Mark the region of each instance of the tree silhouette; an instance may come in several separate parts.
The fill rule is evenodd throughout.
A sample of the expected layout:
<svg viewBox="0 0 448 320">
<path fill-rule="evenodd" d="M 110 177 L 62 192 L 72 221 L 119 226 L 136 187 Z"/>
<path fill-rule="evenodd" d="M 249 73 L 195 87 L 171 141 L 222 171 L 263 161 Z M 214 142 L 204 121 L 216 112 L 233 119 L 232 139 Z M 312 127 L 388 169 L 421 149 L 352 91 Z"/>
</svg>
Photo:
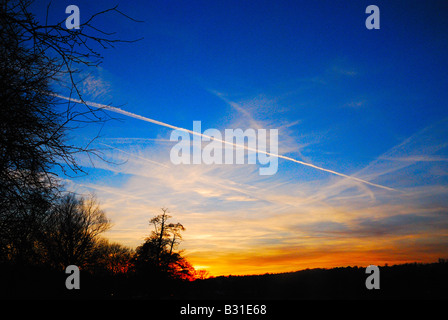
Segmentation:
<svg viewBox="0 0 448 320">
<path fill-rule="evenodd" d="M 131 265 L 131 261 L 133 254 L 133 250 L 118 243 L 113 242 L 113 244 L 106 239 L 99 239 L 96 243 L 91 256 L 92 264 L 87 267 L 94 272 L 107 272 L 113 275 L 118 274 L 124 274 L 130 271 Z"/>
<path fill-rule="evenodd" d="M 167 214 L 168 209 L 162 207 L 162 213 L 149 220 L 149 224 L 155 229 L 151 232 L 150 236 L 146 238 L 144 243 L 136 249 L 135 266 L 138 271 L 160 274 L 164 274 L 176 278 L 185 279 L 193 276 L 193 267 L 181 256 L 181 252 L 175 251 L 179 243 L 182 239 L 181 232 L 185 230 L 182 224 L 178 223 L 167 223 L 171 216 Z"/>
<path fill-rule="evenodd" d="M 75 264 L 79 267 L 87 266 L 96 248 L 99 235 L 110 228 L 111 225 L 105 214 L 99 207 L 93 195 L 88 198 L 77 198 L 72 194 L 68 194 L 59 201 L 51 210 L 45 220 L 44 232 L 42 241 L 47 252 L 49 261 L 54 267 L 64 269 L 69 265 Z"/>
<path fill-rule="evenodd" d="M 0 124 L 0 255 L 4 257 L 8 256 L 21 261 L 30 256 L 30 247 L 38 225 L 47 206 L 56 184 L 50 171 L 51 163 L 61 151 L 63 132 L 60 127 L 58 114 L 52 110 L 53 97 L 41 94 L 49 89 L 49 81 L 56 75 L 50 61 L 45 61 L 42 54 L 25 45 L 25 29 L 13 21 L 21 19 L 18 9 L 14 9 L 9 2 L 2 1 L 0 8 L 0 102 L 2 113 Z"/>
<path fill-rule="evenodd" d="M 210 273 L 206 270 L 204 269 L 200 269 L 195 272 L 195 278 L 197 279 L 204 280 L 210 277 Z"/>
<path fill-rule="evenodd" d="M 58 89 L 68 89 L 70 97 L 74 96 L 83 102 L 82 94 L 78 87 L 79 79 L 74 75 L 102 63 L 101 49 L 112 47 L 119 42 L 132 42 L 112 38 L 112 33 L 98 29 L 94 24 L 95 19 L 102 14 L 114 12 L 133 20 L 120 12 L 116 7 L 94 14 L 82 24 L 80 30 L 67 30 L 63 20 L 59 23 L 51 25 L 40 23 L 29 10 L 32 1 L 24 0 L 1 0 L 0 5 L 0 105 L 2 112 L 0 119 L 0 262 L 22 263 L 36 261 L 35 245 L 46 215 L 53 203 L 59 197 L 62 186 L 58 177 L 58 169 L 67 174 L 77 174 L 83 171 L 75 159 L 78 153 L 101 156 L 99 152 L 90 147 L 94 137 L 84 145 L 76 145 L 69 142 L 68 136 L 79 127 L 94 123 L 102 125 L 111 119 L 104 110 L 91 108 L 85 103 L 81 103 L 77 107 L 58 98 Z"/>
</svg>

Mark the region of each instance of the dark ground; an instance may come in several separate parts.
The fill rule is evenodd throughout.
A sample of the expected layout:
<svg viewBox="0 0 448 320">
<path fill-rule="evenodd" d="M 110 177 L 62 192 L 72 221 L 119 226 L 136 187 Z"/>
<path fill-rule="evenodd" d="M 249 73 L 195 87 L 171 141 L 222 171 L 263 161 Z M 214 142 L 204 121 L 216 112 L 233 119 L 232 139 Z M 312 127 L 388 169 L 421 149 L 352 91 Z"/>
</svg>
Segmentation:
<svg viewBox="0 0 448 320">
<path fill-rule="evenodd" d="M 380 267 L 380 289 L 366 289 L 365 281 L 370 274 L 366 274 L 365 268 L 357 267 L 350 267 L 327 269 L 311 269 L 289 273 L 260 275 L 256 276 L 242 276 L 220 277 L 204 280 L 198 280 L 190 284 L 186 296 L 190 298 L 207 299 L 249 299 L 264 300 L 319 299 L 448 299 L 448 263 L 435 263 L 431 264 L 408 264 Z"/>
<path fill-rule="evenodd" d="M 0 298 L 57 299 L 71 299 L 75 298 L 88 299 L 119 299 L 194 300 L 258 300 L 339 299 L 448 299 L 448 263 L 442 260 L 438 263 L 422 264 L 417 263 L 388 266 L 380 266 L 380 290 L 368 290 L 364 284 L 369 274 L 365 274 L 365 268 L 357 267 L 344 267 L 329 269 L 310 269 L 288 273 L 247 276 L 235 276 L 219 277 L 188 282 L 170 280 L 159 277 L 128 275 L 117 276 L 80 274 L 80 290 L 68 290 L 65 286 L 65 280 L 68 275 L 64 273 L 56 274 L 40 269 L 0 268 Z"/>
</svg>

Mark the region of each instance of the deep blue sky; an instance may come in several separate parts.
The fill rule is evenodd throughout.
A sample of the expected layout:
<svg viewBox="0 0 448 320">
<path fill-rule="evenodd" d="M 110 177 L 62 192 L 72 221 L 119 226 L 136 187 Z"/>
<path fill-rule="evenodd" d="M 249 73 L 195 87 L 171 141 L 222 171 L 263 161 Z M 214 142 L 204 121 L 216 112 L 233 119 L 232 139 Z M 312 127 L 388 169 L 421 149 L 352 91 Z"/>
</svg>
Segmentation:
<svg viewBox="0 0 448 320">
<path fill-rule="evenodd" d="M 326 135 L 322 144 L 323 151 L 343 154 L 350 153 L 351 161 L 367 161 L 418 130 L 447 115 L 447 18 L 447 5 L 442 1 L 376 1 L 346 1 L 335 3 L 331 1 L 134 1 L 118 3 L 120 10 L 145 23 L 133 23 L 115 14 L 107 15 L 98 20 L 98 26 L 104 30 L 117 32 L 117 37 L 125 39 L 145 38 L 136 44 L 118 45 L 116 49 L 104 51 L 105 58 L 101 75 L 109 85 L 109 99 L 102 101 L 124 106 L 129 111 L 190 129 L 194 120 L 201 120 L 205 126 L 221 128 L 232 108 L 211 92 L 215 91 L 225 94 L 233 101 L 239 101 L 262 95 L 275 101 L 283 121 L 302 121 L 297 134 L 320 133 Z M 116 5 L 110 1 L 77 1 L 82 21 L 92 13 Z M 377 4 L 381 13 L 381 30 L 367 30 L 364 25 L 367 16 L 364 12 L 368 4 Z M 128 126 L 118 135 L 154 137 L 153 128 L 137 121 L 133 131 Z M 50 14 L 59 20 L 63 17 L 64 1 L 52 4 Z"/>
</svg>

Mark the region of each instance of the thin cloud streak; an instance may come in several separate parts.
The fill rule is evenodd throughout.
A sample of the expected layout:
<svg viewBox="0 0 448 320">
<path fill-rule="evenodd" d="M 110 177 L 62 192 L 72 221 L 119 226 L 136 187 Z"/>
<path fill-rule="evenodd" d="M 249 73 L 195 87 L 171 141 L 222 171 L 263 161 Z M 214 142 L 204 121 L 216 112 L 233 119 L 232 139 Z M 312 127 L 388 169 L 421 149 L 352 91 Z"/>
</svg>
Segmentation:
<svg viewBox="0 0 448 320">
<path fill-rule="evenodd" d="M 137 119 L 165 127 L 186 132 L 195 135 L 217 141 L 234 147 L 238 147 L 250 151 L 256 152 L 290 161 L 322 171 L 326 172 L 362 183 L 390 191 L 403 192 L 396 189 L 378 184 L 332 170 L 321 167 L 285 156 L 272 153 L 265 151 L 252 148 L 223 140 L 184 128 L 179 127 L 149 118 L 118 108 L 98 103 L 86 101 L 82 101 L 77 99 L 71 98 L 56 94 L 53 94 L 54 96 L 65 100 L 83 104 L 100 109 L 105 109 L 120 114 Z"/>
<path fill-rule="evenodd" d="M 394 166 L 391 171 L 385 164 L 394 165 L 390 161 L 368 164 L 368 174 L 399 183 L 398 187 L 406 189 L 407 194 L 393 194 L 389 192 L 377 192 L 372 196 L 365 189 L 353 188 L 353 183 L 345 179 L 337 179 L 310 181 L 293 181 L 279 174 L 263 180 L 249 165 L 233 166 L 214 166 L 200 165 L 187 167 L 172 165 L 166 156 L 169 146 L 162 144 L 143 149 L 138 154 L 169 166 L 168 168 L 135 158 L 121 166 L 118 172 L 125 175 L 125 182 L 112 186 L 104 178 L 99 185 L 95 184 L 78 185 L 79 189 L 92 188 L 96 190 L 104 208 L 116 226 L 105 236 L 134 247 L 140 243 L 148 231 L 147 221 L 153 214 L 157 214 L 161 206 L 169 208 L 173 216 L 187 227 L 182 245 L 189 260 L 195 265 L 209 266 L 208 270 L 214 275 L 293 271 L 298 268 L 327 267 L 344 265 L 350 262 L 358 265 L 419 261 L 434 261 L 446 251 L 446 232 L 448 228 L 446 196 L 447 188 L 434 181 L 420 185 L 415 181 L 396 179 L 406 167 Z M 420 153 L 422 147 L 432 150 L 437 148 L 423 142 L 428 140 L 417 135 L 413 139 L 390 150 L 384 155 L 395 155 L 397 148 L 406 150 L 406 154 Z M 433 166 L 440 167 L 444 162 L 418 163 L 422 170 L 430 171 Z M 118 170 L 108 163 L 99 161 L 98 168 L 105 170 Z M 112 156 L 122 158 L 123 154 L 110 150 Z"/>
<path fill-rule="evenodd" d="M 106 146 L 106 147 L 114 149 L 123 153 L 150 163 L 154 164 L 167 168 L 169 168 L 170 167 L 162 163 L 155 161 L 139 156 L 135 154 L 130 153 L 121 149 L 117 148 L 107 144 L 99 142 L 99 144 Z"/>
</svg>

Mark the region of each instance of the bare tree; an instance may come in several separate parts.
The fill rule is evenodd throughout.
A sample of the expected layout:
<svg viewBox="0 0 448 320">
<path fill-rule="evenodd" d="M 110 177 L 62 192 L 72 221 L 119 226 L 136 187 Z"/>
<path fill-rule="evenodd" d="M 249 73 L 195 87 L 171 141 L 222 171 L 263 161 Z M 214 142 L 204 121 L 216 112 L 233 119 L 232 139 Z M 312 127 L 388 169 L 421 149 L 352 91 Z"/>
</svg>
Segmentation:
<svg viewBox="0 0 448 320">
<path fill-rule="evenodd" d="M 155 248 L 156 260 L 159 261 L 164 253 L 173 254 L 173 249 L 179 242 L 182 238 L 180 232 L 185 230 L 182 224 L 178 223 L 174 224 L 172 223 L 168 224 L 167 220 L 171 218 L 171 216 L 167 214 L 168 210 L 167 208 L 161 208 L 163 213 L 151 219 L 150 222 L 154 227 L 154 231 L 152 231 L 151 235 L 147 240 L 154 242 Z"/>
<path fill-rule="evenodd" d="M 51 156 L 47 161 L 53 165 L 65 164 L 60 167 L 64 170 L 71 169 L 74 173 L 82 170 L 77 164 L 72 155 L 80 152 L 95 153 L 90 147 L 91 141 L 85 146 L 68 145 L 64 139 L 66 132 L 82 125 L 93 123 L 103 123 L 111 118 L 104 110 L 91 107 L 85 103 L 79 84 L 84 78 L 79 79 L 75 75 L 90 68 L 99 66 L 103 62 L 103 57 L 100 53 L 102 49 L 112 48 L 118 43 L 134 42 L 141 39 L 125 40 L 113 38 L 114 32 L 107 32 L 96 27 L 93 22 L 100 16 L 109 13 L 116 13 L 132 21 L 136 21 L 118 10 L 117 6 L 104 10 L 93 15 L 80 25 L 80 30 L 70 30 L 65 27 L 65 18 L 55 24 L 49 25 L 40 23 L 29 10 L 32 1 L 26 0 L 11 1 L 7 0 L 2 0 L 0 15 L 2 34 L 2 50 L 4 54 L 2 60 L 3 80 L 19 79 L 19 81 L 11 81 L 4 93 L 5 98 L 19 97 L 23 100 L 24 96 L 28 97 L 29 103 L 45 105 L 45 110 L 41 105 L 37 111 L 38 118 L 48 118 L 49 123 L 45 123 L 46 135 L 39 142 L 47 148 Z M 56 88 L 62 89 L 67 86 L 70 92 L 69 97 L 82 102 L 76 109 L 73 105 L 73 101 L 68 103 L 64 100 L 58 99 L 59 95 Z M 15 103 L 10 100 L 4 104 L 23 106 L 23 102 Z M 55 108 L 59 104 L 66 105 L 66 108 Z M 49 3 L 47 9 L 51 8 Z"/>
<path fill-rule="evenodd" d="M 95 123 L 101 125 L 112 118 L 103 110 L 91 108 L 84 102 L 76 74 L 97 66 L 102 62 L 103 57 L 100 53 L 102 49 L 113 47 L 118 43 L 134 41 L 115 39 L 113 33 L 101 30 L 95 26 L 95 20 L 101 15 L 114 13 L 134 21 L 115 7 L 94 14 L 82 24 L 80 30 L 67 30 L 63 20 L 55 24 L 40 23 L 30 11 L 31 0 L 0 0 L 0 106 L 1 110 L 0 121 L 0 260 L 14 260 L 16 256 L 20 260 L 31 256 L 30 251 L 34 245 L 45 215 L 62 188 L 58 174 L 58 167 L 67 175 L 82 173 L 82 169 L 77 162 L 75 156 L 80 153 L 101 157 L 101 153 L 91 147 L 94 137 L 84 145 L 77 145 L 69 142 L 68 135 L 79 127 Z M 68 90 L 70 98 L 75 97 L 81 104 L 75 105 L 59 98 L 59 90 Z"/>
<path fill-rule="evenodd" d="M 55 267 L 64 268 L 69 265 L 73 264 L 82 267 L 87 265 L 94 251 L 96 245 L 99 240 L 99 235 L 109 229 L 111 225 L 104 212 L 100 208 L 93 194 L 88 198 L 78 198 L 72 194 L 68 194 L 59 201 L 52 209 L 45 219 L 44 232 L 42 236 L 42 242 L 47 253 L 49 262 Z"/>
<path fill-rule="evenodd" d="M 106 239 L 99 239 L 96 244 L 93 253 L 92 259 L 93 265 L 89 266 L 89 269 L 99 271 L 105 271 L 111 274 L 120 274 L 128 272 L 131 266 L 131 260 L 134 253 L 132 249 L 115 242 L 111 242 Z"/>
<path fill-rule="evenodd" d="M 206 270 L 205 269 L 202 269 L 195 271 L 195 278 L 198 279 L 202 280 L 206 279 L 210 277 L 210 273 Z"/>
<path fill-rule="evenodd" d="M 168 213 L 168 209 L 162 207 L 162 213 L 152 218 L 149 222 L 154 228 L 149 237 L 146 238 L 144 243 L 136 249 L 136 265 L 137 269 L 143 269 L 148 272 L 161 272 L 177 278 L 186 278 L 191 275 L 193 269 L 186 259 L 182 257 L 180 251 L 175 251 L 182 238 L 181 232 L 186 230 L 181 223 L 167 223 L 171 217 Z"/>
</svg>

